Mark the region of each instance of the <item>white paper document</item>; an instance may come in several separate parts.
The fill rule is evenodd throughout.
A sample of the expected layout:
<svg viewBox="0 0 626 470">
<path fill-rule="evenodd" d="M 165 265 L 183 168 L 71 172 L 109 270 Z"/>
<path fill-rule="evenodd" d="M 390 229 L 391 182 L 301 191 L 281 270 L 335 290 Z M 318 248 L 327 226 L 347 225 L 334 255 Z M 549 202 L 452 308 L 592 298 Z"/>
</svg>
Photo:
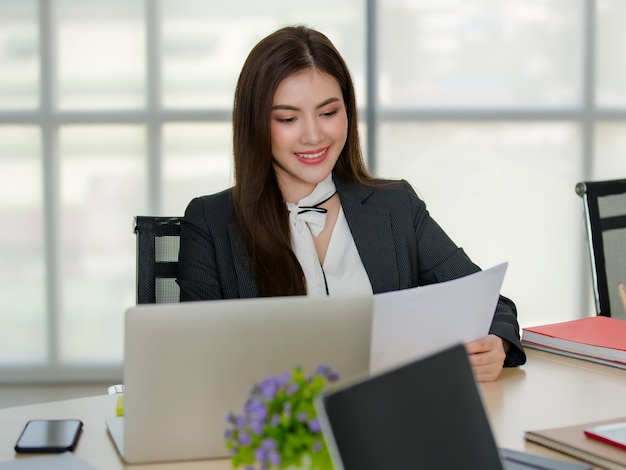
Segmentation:
<svg viewBox="0 0 626 470">
<path fill-rule="evenodd" d="M 408 289 L 375 295 L 370 365 L 370 372 L 374 373 L 389 369 L 434 353 L 458 343 L 465 343 L 485 337 L 488 333 L 498 300 L 508 263 L 503 263 L 491 268 L 454 280 Z"/>
</svg>

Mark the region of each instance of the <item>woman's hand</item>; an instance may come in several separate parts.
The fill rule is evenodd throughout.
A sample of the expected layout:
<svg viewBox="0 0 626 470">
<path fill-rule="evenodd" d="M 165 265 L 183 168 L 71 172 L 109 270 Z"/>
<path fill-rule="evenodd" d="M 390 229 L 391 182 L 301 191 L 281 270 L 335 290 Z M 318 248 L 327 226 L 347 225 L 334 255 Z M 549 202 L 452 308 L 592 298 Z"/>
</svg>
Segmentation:
<svg viewBox="0 0 626 470">
<path fill-rule="evenodd" d="M 468 354 L 470 363 L 475 377 L 478 381 L 485 382 L 496 380 L 503 368 L 508 342 L 495 335 L 491 334 L 483 338 L 465 344 L 465 348 Z"/>
</svg>

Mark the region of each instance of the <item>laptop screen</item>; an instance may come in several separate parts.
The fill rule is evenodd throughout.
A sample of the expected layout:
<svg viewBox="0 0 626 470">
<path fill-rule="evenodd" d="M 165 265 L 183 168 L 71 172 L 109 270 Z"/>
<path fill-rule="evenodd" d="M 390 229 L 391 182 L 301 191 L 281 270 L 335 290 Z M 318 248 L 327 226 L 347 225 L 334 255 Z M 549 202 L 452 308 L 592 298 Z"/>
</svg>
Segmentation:
<svg viewBox="0 0 626 470">
<path fill-rule="evenodd" d="M 388 468 L 443 468 L 447 469 L 464 468 L 501 469 L 502 465 L 464 347 L 458 345 L 426 358 L 325 394 L 315 403 L 337 468 L 348 470 L 362 470 Z"/>
</svg>

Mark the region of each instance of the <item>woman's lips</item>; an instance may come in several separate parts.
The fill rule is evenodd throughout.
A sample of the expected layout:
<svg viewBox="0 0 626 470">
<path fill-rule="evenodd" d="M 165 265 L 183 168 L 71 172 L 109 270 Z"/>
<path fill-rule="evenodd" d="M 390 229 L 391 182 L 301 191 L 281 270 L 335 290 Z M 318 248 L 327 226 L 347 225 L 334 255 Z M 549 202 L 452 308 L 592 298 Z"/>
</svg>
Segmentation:
<svg viewBox="0 0 626 470">
<path fill-rule="evenodd" d="M 327 147 L 322 149 L 308 152 L 302 152 L 294 153 L 295 155 L 301 162 L 309 164 L 315 164 L 319 163 L 325 159 L 329 151 L 329 147 Z"/>
</svg>

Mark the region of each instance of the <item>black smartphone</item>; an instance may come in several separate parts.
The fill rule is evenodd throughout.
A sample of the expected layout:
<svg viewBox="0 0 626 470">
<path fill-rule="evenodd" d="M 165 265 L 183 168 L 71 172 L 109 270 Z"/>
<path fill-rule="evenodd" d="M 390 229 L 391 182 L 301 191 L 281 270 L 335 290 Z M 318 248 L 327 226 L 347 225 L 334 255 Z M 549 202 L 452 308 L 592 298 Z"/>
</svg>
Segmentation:
<svg viewBox="0 0 626 470">
<path fill-rule="evenodd" d="M 27 422 L 15 446 L 15 451 L 22 453 L 49 453 L 71 451 L 75 447 L 81 432 L 83 425 L 82 421 L 75 419 L 64 419 L 62 420 L 31 420 Z"/>
</svg>

